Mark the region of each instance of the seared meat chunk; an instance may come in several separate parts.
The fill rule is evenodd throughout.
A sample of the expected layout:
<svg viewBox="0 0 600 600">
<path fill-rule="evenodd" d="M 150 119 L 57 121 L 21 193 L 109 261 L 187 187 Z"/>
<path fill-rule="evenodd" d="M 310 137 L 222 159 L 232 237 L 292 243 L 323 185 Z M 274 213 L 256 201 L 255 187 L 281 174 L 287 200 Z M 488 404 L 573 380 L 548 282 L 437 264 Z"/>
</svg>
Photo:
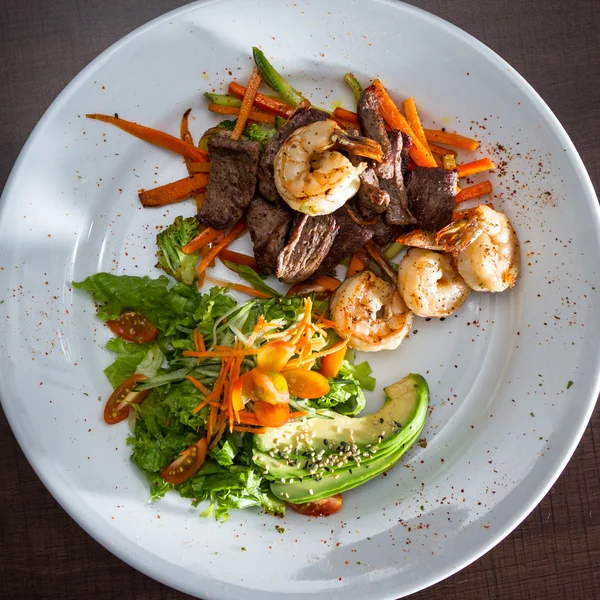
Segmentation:
<svg viewBox="0 0 600 600">
<path fill-rule="evenodd" d="M 204 203 L 198 214 L 198 218 L 201 223 L 219 229 L 225 229 L 234 225 L 241 219 L 245 208 L 249 205 L 254 195 L 256 184 L 256 177 L 260 152 L 260 143 L 247 140 L 232 140 L 228 137 L 220 136 L 211 136 L 208 143 L 208 149 L 211 163 L 210 178 Z"/>
<path fill-rule="evenodd" d="M 318 269 L 318 273 L 332 273 L 340 262 L 346 257 L 351 255 L 373 237 L 374 232 L 371 228 L 359 225 L 352 220 L 348 213 L 346 205 L 333 213 L 338 227 L 338 232 L 328 253 Z"/>
<path fill-rule="evenodd" d="M 372 168 L 367 168 L 360 176 L 361 184 L 358 192 L 356 196 L 356 203 L 359 211 L 364 219 L 369 220 L 374 218 L 386 211 L 388 207 L 390 200 L 389 194 L 380 187 L 380 183 L 375 172 Z"/>
<path fill-rule="evenodd" d="M 407 181 L 408 173 L 409 156 L 409 152 L 413 145 L 412 139 L 406 133 L 402 133 L 401 167 L 401 172 L 405 183 Z"/>
<path fill-rule="evenodd" d="M 399 236 L 403 229 L 402 227 L 389 224 L 382 219 L 381 219 L 369 227 L 373 234 L 373 240 L 378 246 L 383 247 L 387 246 L 394 241 Z"/>
<path fill-rule="evenodd" d="M 408 205 L 410 212 L 416 217 L 418 228 L 430 231 L 438 231 L 450 223 L 455 206 L 456 188 L 458 180 L 458 173 L 440 168 L 433 168 L 417 167 L 410 174 L 407 185 Z"/>
<path fill-rule="evenodd" d="M 275 185 L 274 174 L 274 162 L 277 153 L 287 138 L 298 128 L 329 118 L 329 115 L 323 111 L 312 108 L 307 109 L 298 109 L 278 131 L 273 136 L 268 142 L 260 160 L 258 171 L 258 189 L 262 196 L 271 201 L 277 201 L 280 197 Z"/>
<path fill-rule="evenodd" d="M 379 163 L 374 163 L 374 168 L 377 175 L 383 178 L 389 179 L 393 177 L 394 161 L 392 155 L 392 150 L 389 138 L 386 129 L 384 120 L 381 114 L 378 100 L 375 93 L 371 90 L 367 88 L 362 93 L 358 101 L 357 112 L 363 135 L 374 140 L 379 143 L 383 151 L 383 160 Z"/>
<path fill-rule="evenodd" d="M 292 221 L 293 213 L 283 203 L 279 205 L 265 200 L 259 197 L 255 197 L 249 206 L 246 219 L 251 238 L 254 246 L 254 255 L 258 264 L 258 269 L 261 274 L 274 274 L 276 270 L 278 257 L 285 245 Z"/>
<path fill-rule="evenodd" d="M 276 276 L 285 283 L 291 284 L 300 282 L 305 280 L 315 273 L 330 249 L 338 230 L 335 217 L 331 215 L 327 215 L 311 217 L 307 215 L 301 215 L 297 214 L 288 243 L 280 253 L 277 261 Z"/>
<path fill-rule="evenodd" d="M 395 225 L 404 226 L 416 223 L 416 220 L 411 213 L 408 207 L 408 202 L 406 190 L 404 188 L 394 184 L 393 180 L 380 179 L 380 188 L 389 195 L 389 202 L 385 216 L 385 221 L 390 225 Z"/>
</svg>

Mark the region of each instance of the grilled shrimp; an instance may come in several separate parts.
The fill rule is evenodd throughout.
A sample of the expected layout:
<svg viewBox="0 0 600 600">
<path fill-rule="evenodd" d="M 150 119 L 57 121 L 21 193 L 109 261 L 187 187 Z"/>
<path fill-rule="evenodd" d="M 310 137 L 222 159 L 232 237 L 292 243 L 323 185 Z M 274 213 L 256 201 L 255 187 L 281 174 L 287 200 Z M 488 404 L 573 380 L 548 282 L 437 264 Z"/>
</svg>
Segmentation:
<svg viewBox="0 0 600 600">
<path fill-rule="evenodd" d="M 274 164 L 275 174 L 275 184 L 280 195 L 291 208 L 312 216 L 330 214 L 340 207 L 357 192 L 360 186 L 359 175 L 366 169 L 367 164 L 361 161 L 355 168 L 348 158 L 333 149 L 344 149 L 354 154 L 378 160 L 382 159 L 382 150 L 377 142 L 360 136 L 350 135 L 340 128 L 334 120 L 327 119 L 297 129 L 287 138 L 276 155 Z"/>
<path fill-rule="evenodd" d="M 471 289 L 478 291 L 499 292 L 515 285 L 520 269 L 520 253 L 517 235 L 509 220 L 504 214 L 484 205 L 480 205 L 469 211 L 466 220 L 460 220 L 445 227 L 436 234 L 436 242 L 441 245 L 454 256 L 458 271 Z"/>
<path fill-rule="evenodd" d="M 480 205 L 470 210 L 464 219 L 451 223 L 435 234 L 417 230 L 399 237 L 398 241 L 410 246 L 448 252 L 453 255 L 458 272 L 473 291 L 500 292 L 515 285 L 520 269 L 520 260 L 519 243 L 516 233 L 509 220 L 505 215 L 485 205 Z"/>
<path fill-rule="evenodd" d="M 470 288 L 458 272 L 451 256 L 430 250 L 418 248 L 410 248 L 400 263 L 398 271 L 398 288 L 408 308 L 420 317 L 444 317 L 449 315 L 459 308 L 469 295 Z"/>
<path fill-rule="evenodd" d="M 413 315 L 406 306 L 398 290 L 393 286 L 369 271 L 363 271 L 343 282 L 338 288 L 331 299 L 330 309 L 336 332 L 342 337 L 350 337 L 349 346 L 367 352 L 396 349 L 411 328 Z"/>
</svg>

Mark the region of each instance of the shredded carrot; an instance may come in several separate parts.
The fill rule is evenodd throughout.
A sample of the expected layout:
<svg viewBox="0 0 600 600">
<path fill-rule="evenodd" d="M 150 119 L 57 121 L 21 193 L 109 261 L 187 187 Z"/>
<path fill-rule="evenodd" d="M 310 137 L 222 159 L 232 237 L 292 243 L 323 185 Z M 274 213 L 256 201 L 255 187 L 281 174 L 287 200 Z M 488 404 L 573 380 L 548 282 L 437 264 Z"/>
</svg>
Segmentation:
<svg viewBox="0 0 600 600">
<path fill-rule="evenodd" d="M 240 109 L 240 112 L 231 137 L 232 140 L 238 140 L 241 136 L 252 109 L 257 92 L 262 79 L 256 67 L 254 67 L 250 77 L 246 91 L 244 95 Z"/>
<path fill-rule="evenodd" d="M 217 446 L 225 431 L 226 427 L 226 423 L 224 421 L 219 424 L 216 434 L 209 446 L 209 450 L 213 449 Z"/>
<path fill-rule="evenodd" d="M 207 401 L 208 400 L 204 400 L 198 404 L 193 410 L 192 412 L 195 414 L 201 410 L 205 406 L 213 404 Z"/>
<path fill-rule="evenodd" d="M 428 141 L 428 145 L 430 150 L 433 154 L 436 154 L 441 156 L 448 155 L 456 156 L 458 154 L 455 150 L 441 146 Z"/>
<path fill-rule="evenodd" d="M 365 269 L 365 263 L 358 253 L 355 252 L 352 256 L 349 264 L 346 276 L 348 278 Z"/>
<path fill-rule="evenodd" d="M 333 112 L 332 115 L 335 120 L 339 120 L 348 124 L 355 129 L 360 128 L 358 117 L 356 113 L 345 109 L 340 107 L 336 107 Z"/>
<path fill-rule="evenodd" d="M 197 162 L 205 162 L 209 159 L 207 153 L 167 133 L 116 117 L 99 114 L 86 114 L 87 118 L 98 120 L 117 126 L 128 133 L 145 141 L 181 155 Z"/>
<path fill-rule="evenodd" d="M 311 298 L 304 298 L 304 314 L 302 320 L 293 328 L 290 331 L 295 329 L 296 333 L 292 337 L 290 341 L 291 345 L 296 345 L 302 336 L 307 325 L 311 322 L 312 302 Z"/>
<path fill-rule="evenodd" d="M 327 355 L 338 351 L 344 347 L 348 344 L 349 339 L 345 339 L 338 342 L 332 346 L 328 349 L 319 352 L 313 353 L 305 359 L 295 359 L 287 363 L 283 370 L 284 371 L 292 369 L 301 367 L 308 362 L 311 362 L 317 359 Z"/>
<path fill-rule="evenodd" d="M 254 413 L 245 410 L 238 412 L 239 422 L 244 425 L 261 425 L 258 420 Z"/>
<path fill-rule="evenodd" d="M 325 275 L 321 275 L 314 280 L 315 283 L 322 286 L 329 291 L 334 292 L 342 283 L 336 278 Z"/>
<path fill-rule="evenodd" d="M 211 227 L 207 227 L 197 236 L 182 248 L 182 252 L 185 254 L 191 254 L 203 248 L 215 240 L 224 233 L 222 230 L 217 230 Z"/>
<path fill-rule="evenodd" d="M 183 352 L 183 356 L 187 356 L 199 358 L 231 358 L 237 356 L 243 356 L 257 354 L 259 350 L 254 348 L 251 348 L 235 350 L 229 348 L 225 350 L 217 350 L 215 351 L 211 350 L 196 352 L 197 351 L 185 350 Z"/>
<path fill-rule="evenodd" d="M 392 129 L 398 129 L 408 135 L 411 139 L 413 143 L 409 153 L 412 158 L 417 165 L 427 167 L 436 167 L 436 164 L 428 150 L 421 143 L 405 118 L 400 112 L 392 99 L 380 80 L 377 79 L 372 82 L 371 89 L 376 93 L 379 103 L 383 118 Z"/>
<path fill-rule="evenodd" d="M 199 381 L 193 377 L 188 375 L 186 378 L 187 379 L 200 391 L 207 396 L 210 394 L 210 391 Z"/>
<path fill-rule="evenodd" d="M 269 299 L 273 297 L 272 295 L 262 291 L 257 290 L 253 288 L 242 284 L 238 284 L 224 280 L 223 280 L 206 275 L 206 279 L 211 282 L 222 287 L 227 287 L 232 289 L 255 297 Z"/>
<path fill-rule="evenodd" d="M 314 313 L 314 316 L 317 317 L 317 323 L 325 327 L 330 328 L 335 328 L 336 324 L 332 321 L 317 313 Z"/>
<path fill-rule="evenodd" d="M 249 266 L 255 270 L 259 269 L 255 258 L 247 255 L 226 249 L 223 249 L 219 254 L 219 258 L 222 262 L 227 261 L 240 265 L 244 265 Z"/>
<path fill-rule="evenodd" d="M 456 204 L 459 204 L 465 201 L 481 197 L 483 195 L 492 193 L 492 186 L 490 181 L 487 180 L 478 184 L 470 186 L 461 190 L 456 197 Z"/>
<path fill-rule="evenodd" d="M 424 132 L 426 139 L 430 142 L 436 142 L 472 151 L 476 150 L 479 146 L 480 142 L 474 139 L 466 137 L 461 135 L 440 130 L 433 130 L 425 128 Z"/>
<path fill-rule="evenodd" d="M 459 178 L 466 177 L 488 170 L 493 170 L 495 167 L 494 163 L 488 158 L 484 158 L 482 159 L 476 160 L 469 163 L 462 164 L 457 166 Z"/>
<path fill-rule="evenodd" d="M 250 110 L 247 120 L 273 125 L 274 124 L 275 116 L 265 112 L 254 110 Z M 208 108 L 209 111 L 225 115 L 240 116 L 241 108 L 220 105 L 209 103 Z"/>
<path fill-rule="evenodd" d="M 206 351 L 204 340 L 202 335 L 196 328 L 193 333 L 194 344 L 195 346 L 196 351 Z"/>
<path fill-rule="evenodd" d="M 278 115 L 287 119 L 293 114 L 295 109 L 291 106 L 280 100 L 257 92 L 254 101 L 254 106 L 268 112 Z M 247 88 L 235 82 L 230 82 L 228 89 L 228 93 L 243 99 Z"/>
<path fill-rule="evenodd" d="M 177 202 L 185 199 L 189 197 L 195 192 L 204 191 L 208 183 L 208 175 L 204 174 L 196 174 L 159 187 L 148 190 L 139 190 L 139 197 L 141 202 L 144 207 L 156 207 Z"/>
<path fill-rule="evenodd" d="M 428 153 L 430 158 L 433 158 L 425 136 L 413 97 L 403 101 L 403 108 L 406 119 L 416 137 Z"/>
<path fill-rule="evenodd" d="M 263 427 L 259 428 L 254 428 L 249 426 L 237 425 L 233 425 L 232 429 L 235 431 L 251 433 L 257 434 L 261 434 L 266 433 L 267 429 Z"/>
<path fill-rule="evenodd" d="M 292 411 L 289 416 L 291 417 L 289 418 L 298 418 L 306 416 L 310 413 L 306 411 Z"/>
<path fill-rule="evenodd" d="M 216 258 L 221 250 L 226 247 L 238 237 L 245 229 L 245 222 L 240 222 L 233 227 L 228 235 L 227 235 L 217 244 L 211 249 L 207 256 L 203 258 L 197 268 L 197 273 L 199 274 L 203 272 L 214 258 Z"/>
<path fill-rule="evenodd" d="M 247 341 L 246 348 L 252 346 L 254 342 L 266 324 L 263 315 L 260 316 L 255 325 L 252 332 Z"/>
</svg>

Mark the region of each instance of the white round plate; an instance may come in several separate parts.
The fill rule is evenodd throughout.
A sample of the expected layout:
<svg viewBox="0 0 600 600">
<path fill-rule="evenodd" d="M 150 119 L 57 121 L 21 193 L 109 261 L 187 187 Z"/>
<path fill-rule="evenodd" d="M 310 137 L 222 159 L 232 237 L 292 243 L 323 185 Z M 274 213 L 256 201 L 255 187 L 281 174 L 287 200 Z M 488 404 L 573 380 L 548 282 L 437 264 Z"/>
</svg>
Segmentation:
<svg viewBox="0 0 600 600">
<path fill-rule="evenodd" d="M 98 541 L 137 569 L 173 587 L 209 600 L 302 598 L 391 599 L 413 593 L 457 571 L 497 544 L 533 509 L 561 472 L 583 433 L 599 390 L 599 218 L 597 200 L 580 159 L 561 125 L 529 85 L 499 57 L 464 32 L 424 12 L 397 2 L 329 0 L 325 2 L 221 0 L 190 5 L 151 22 L 114 45 L 84 70 L 57 99 L 35 129 L 20 156 L 2 197 L 0 224 L 2 311 L 0 366 L 2 403 L 19 443 L 41 479 L 70 515 Z M 198 517 L 198 512 L 174 494 L 154 505 L 147 504 L 147 485 L 128 459 L 127 424 L 104 426 L 101 401 L 111 390 L 101 370 L 111 361 L 103 346 L 109 335 L 95 318 L 91 299 L 70 284 L 98 271 L 158 276 L 153 260 L 155 228 L 194 211 L 193 202 L 155 210 L 141 209 L 136 191 L 185 176 L 182 159 L 138 141 L 113 127 L 83 118 L 88 111 L 114 114 L 177 134 L 182 111 L 192 106 L 195 137 L 217 120 L 206 111 L 203 91 L 223 89 L 233 77 L 245 82 L 251 69 L 250 47 L 258 45 L 316 103 L 329 108 L 340 101 L 353 106 L 341 78 L 350 69 L 364 82 L 379 75 L 399 100 L 414 96 L 426 126 L 445 127 L 481 138 L 483 152 L 502 164 L 493 175 L 494 205 L 509 214 L 521 239 L 523 270 L 516 289 L 499 295 L 473 294 L 457 315 L 442 321 L 417 319 L 412 334 L 397 351 L 368 356 L 378 378 L 378 391 L 370 400 L 371 411 L 382 402 L 382 387 L 413 371 L 424 374 L 431 387 L 431 411 L 421 444 L 385 476 L 346 494 L 342 512 L 328 519 L 310 519 L 291 513 L 282 522 L 253 510 L 234 512 L 224 525 Z"/>
</svg>

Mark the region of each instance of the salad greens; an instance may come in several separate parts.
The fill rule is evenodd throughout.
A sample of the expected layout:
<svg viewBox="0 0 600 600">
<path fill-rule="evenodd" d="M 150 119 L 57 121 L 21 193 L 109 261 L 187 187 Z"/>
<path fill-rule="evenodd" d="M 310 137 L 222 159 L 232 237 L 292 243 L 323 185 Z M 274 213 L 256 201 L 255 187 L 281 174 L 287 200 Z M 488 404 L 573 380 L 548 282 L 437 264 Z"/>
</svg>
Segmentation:
<svg viewBox="0 0 600 600">
<path fill-rule="evenodd" d="M 156 500 L 173 488 L 195 506 L 208 500 L 208 507 L 200 514 L 225 520 L 231 508 L 259 507 L 267 512 L 282 516 L 286 504 L 272 494 L 270 484 L 252 460 L 252 434 L 240 431 L 226 432 L 215 447 L 209 449 L 207 459 L 200 470 L 183 484 L 172 484 L 164 480 L 159 472 L 176 457 L 204 436 L 210 407 L 205 406 L 194 415 L 194 409 L 203 397 L 187 376 L 192 377 L 210 390 L 219 375 L 221 364 L 220 358 L 207 357 L 201 360 L 183 354 L 185 350 L 194 350 L 194 330 L 200 332 L 207 347 L 214 345 L 232 347 L 236 340 L 248 340 L 260 318 L 285 329 L 301 321 L 304 314 L 304 299 L 299 297 L 275 297 L 271 299 L 255 299 L 239 304 L 222 288 L 214 287 L 206 293 L 178 282 L 172 285 L 164 275 L 156 279 L 105 273 L 99 273 L 73 285 L 90 293 L 98 306 L 98 317 L 104 320 L 112 319 L 123 310 L 140 312 L 148 317 L 160 331 L 157 338 L 145 344 L 130 343 L 120 338 L 111 339 L 105 347 L 115 355 L 115 361 L 104 371 L 112 386 L 116 387 L 135 372 L 149 377 L 137 385 L 136 390 L 151 389 L 150 395 L 139 405 L 132 405 L 137 413 L 134 429 L 128 440 L 132 450 L 132 460 L 149 480 L 151 500 Z M 349 352 L 338 377 L 330 379 L 330 391 L 323 398 L 308 401 L 292 398 L 292 403 L 316 415 L 322 408 L 348 415 L 356 415 L 366 404 L 361 385 L 371 386 L 370 370 L 367 364 L 353 366 L 353 355 Z M 255 355 L 244 356 L 241 369 L 244 373 L 257 365 Z M 327 301 L 314 300 L 313 311 L 318 314 L 327 312 Z"/>
</svg>

